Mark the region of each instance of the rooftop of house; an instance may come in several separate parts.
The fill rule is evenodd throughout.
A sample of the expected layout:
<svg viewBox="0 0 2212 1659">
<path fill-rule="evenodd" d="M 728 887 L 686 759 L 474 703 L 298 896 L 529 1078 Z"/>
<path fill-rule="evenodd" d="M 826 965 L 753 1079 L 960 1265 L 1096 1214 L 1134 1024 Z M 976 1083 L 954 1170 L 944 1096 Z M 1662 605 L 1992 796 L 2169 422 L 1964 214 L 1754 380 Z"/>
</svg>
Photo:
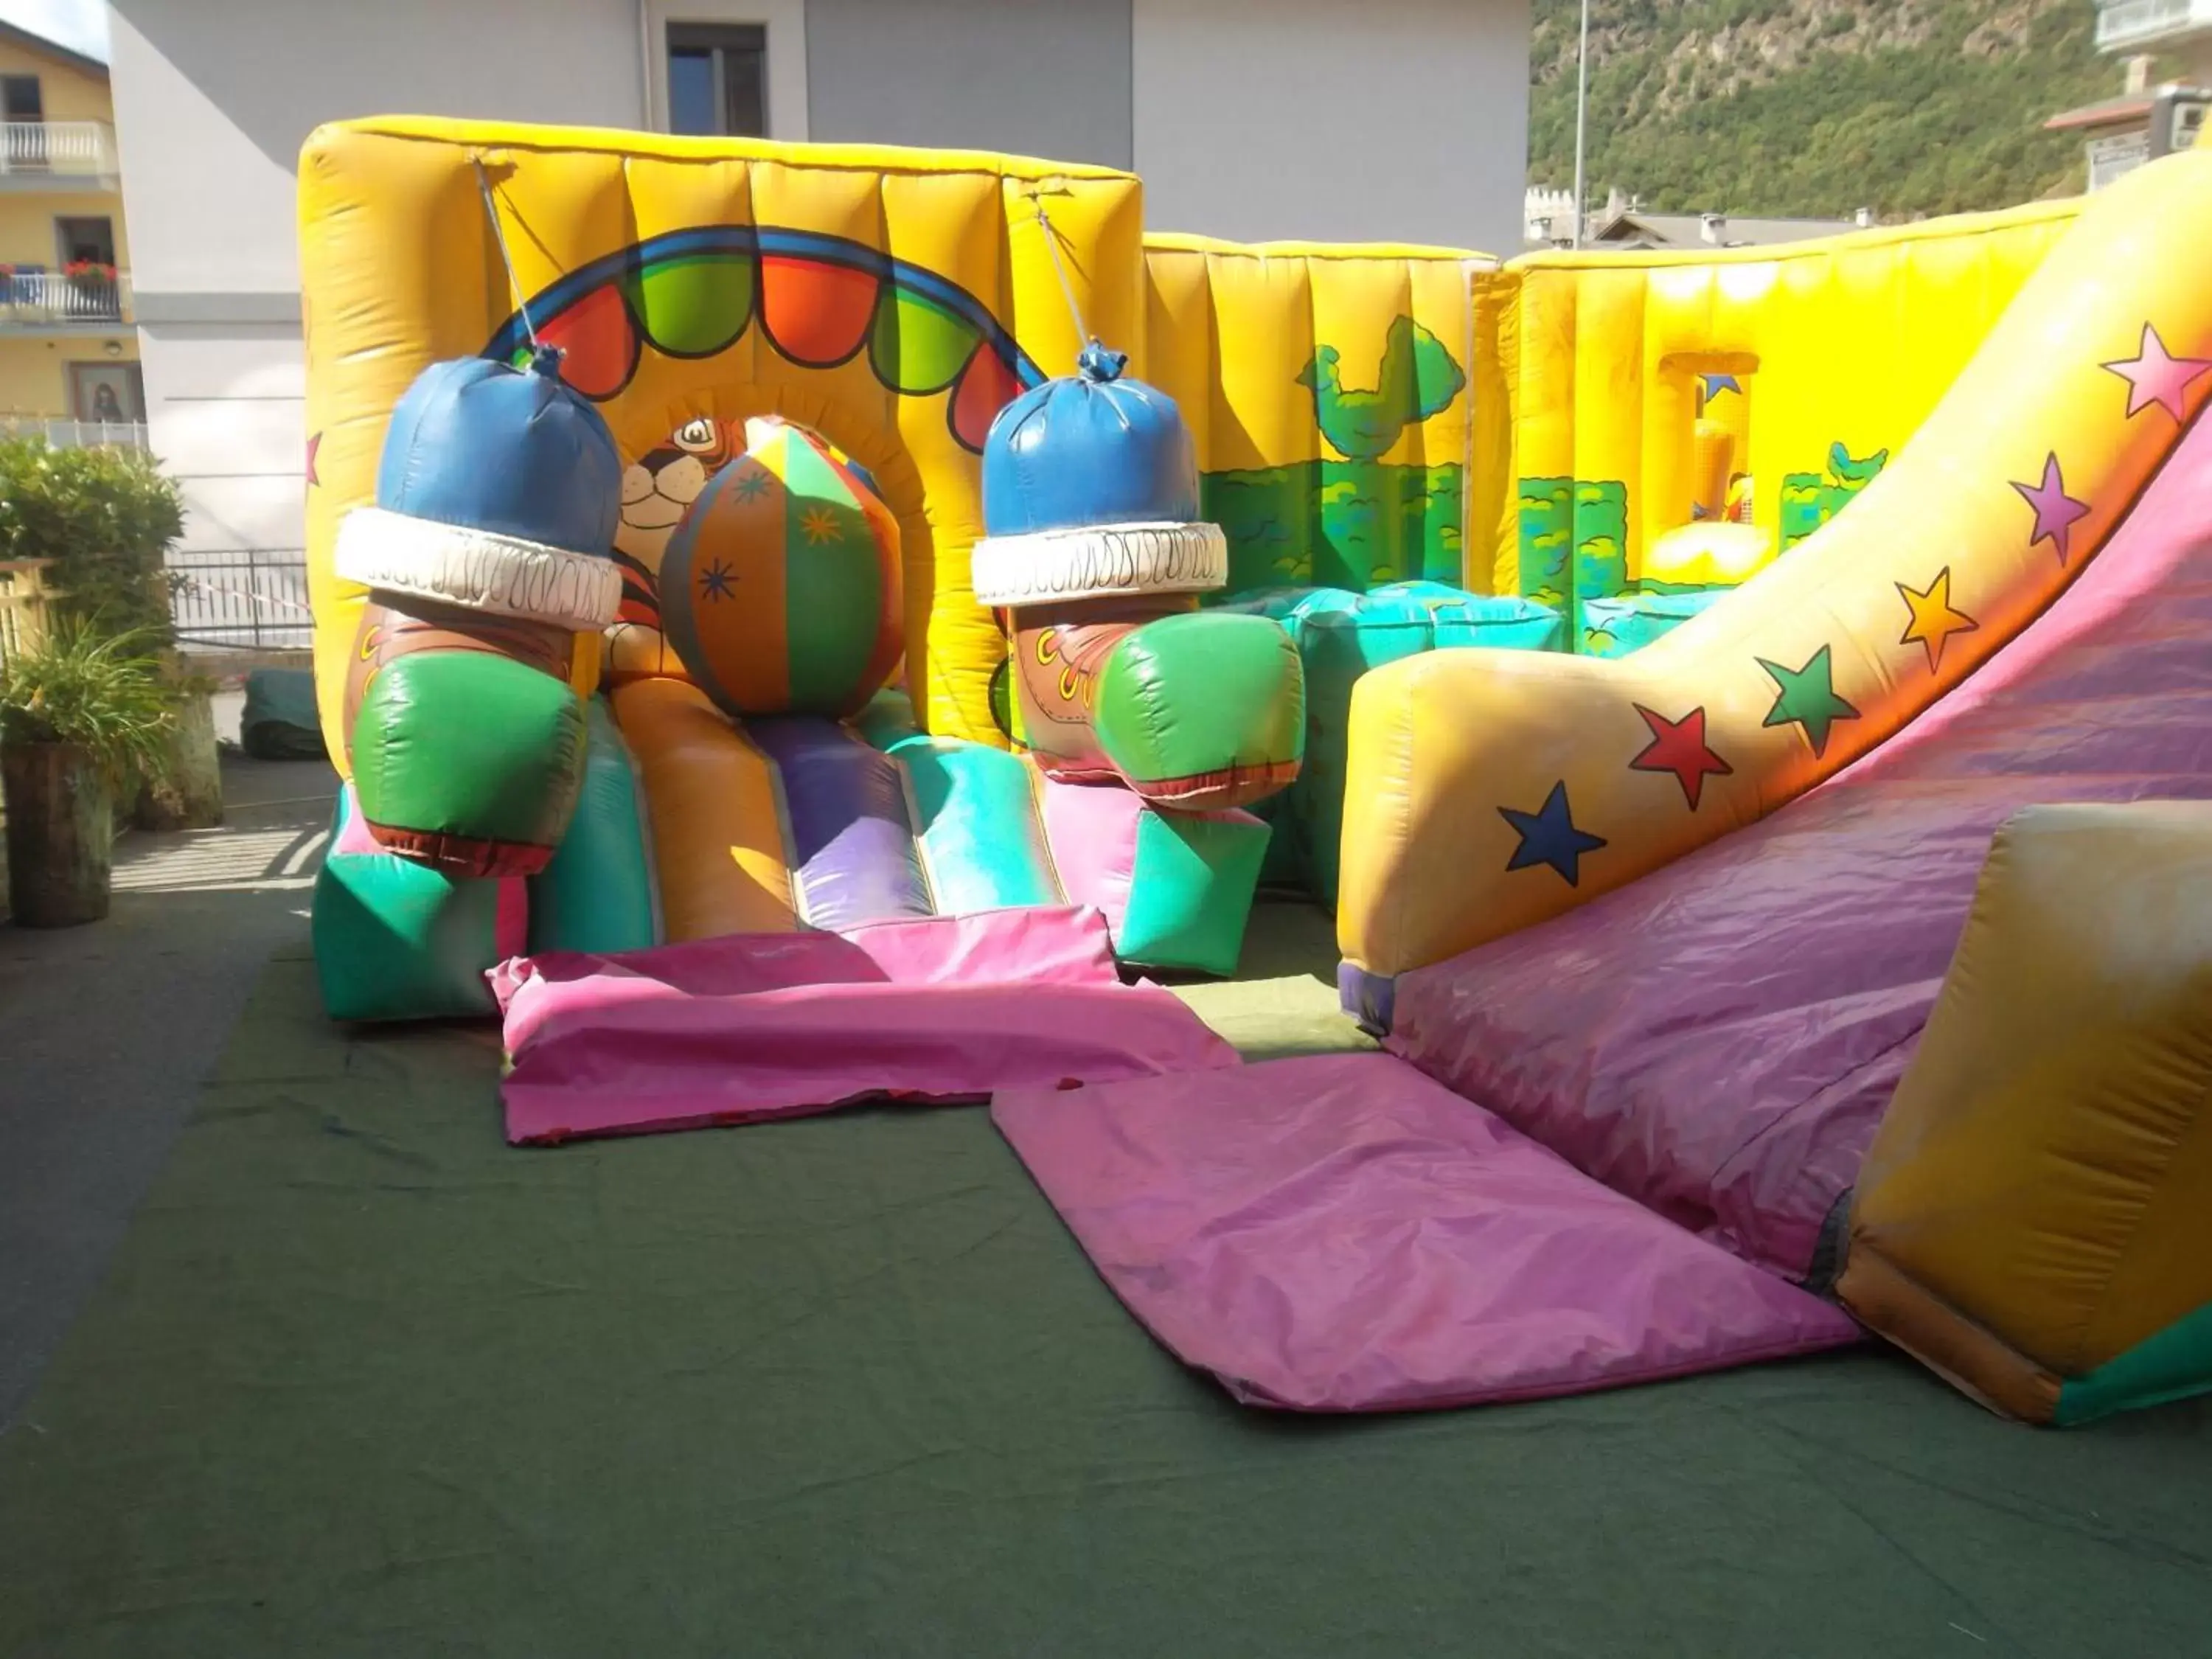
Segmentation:
<svg viewBox="0 0 2212 1659">
<path fill-rule="evenodd" d="M 1629 247 L 1731 246 L 1764 246 L 1832 235 L 1872 224 L 1871 210 L 1863 210 L 1854 218 L 1835 219 L 1743 217 L 1717 214 L 1670 215 L 1629 210 L 1614 213 L 1595 227 L 1589 240 L 1595 244 Z"/>
<path fill-rule="evenodd" d="M 0 20 L 0 41 L 53 58 L 80 72 L 103 81 L 109 79 L 109 68 L 105 63 L 63 46 L 31 30 Z"/>
<path fill-rule="evenodd" d="M 2074 131 L 2141 125 L 2149 120 L 2160 98 L 2172 94 L 2185 98 L 2212 98 L 2212 89 L 2171 82 L 2155 88 L 2145 88 L 2054 115 L 2043 123 L 2045 131 Z"/>
</svg>

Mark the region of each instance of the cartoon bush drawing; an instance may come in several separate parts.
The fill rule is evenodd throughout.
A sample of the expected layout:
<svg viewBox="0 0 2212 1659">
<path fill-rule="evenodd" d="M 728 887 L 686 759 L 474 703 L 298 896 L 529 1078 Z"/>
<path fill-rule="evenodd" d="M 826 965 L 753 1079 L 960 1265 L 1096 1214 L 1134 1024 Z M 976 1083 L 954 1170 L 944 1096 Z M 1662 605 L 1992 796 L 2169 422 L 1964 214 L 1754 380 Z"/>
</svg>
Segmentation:
<svg viewBox="0 0 2212 1659">
<path fill-rule="evenodd" d="M 1618 593 L 1626 586 L 1627 494 L 1626 484 L 1619 481 L 1577 481 L 1574 488 L 1574 532 L 1573 593 L 1577 602 Z"/>
<path fill-rule="evenodd" d="M 1524 477 L 1519 481 L 1517 513 L 1521 591 L 1523 596 L 1546 605 L 1563 607 L 1571 590 L 1571 559 L 1573 539 L 1572 482 L 1566 477 Z"/>
<path fill-rule="evenodd" d="M 1780 546 L 1784 552 L 1808 537 L 1835 515 L 1882 470 L 1891 453 L 1886 447 L 1863 459 L 1853 458 L 1841 441 L 1830 444 L 1826 476 L 1808 472 L 1784 475 L 1780 493 Z"/>
</svg>

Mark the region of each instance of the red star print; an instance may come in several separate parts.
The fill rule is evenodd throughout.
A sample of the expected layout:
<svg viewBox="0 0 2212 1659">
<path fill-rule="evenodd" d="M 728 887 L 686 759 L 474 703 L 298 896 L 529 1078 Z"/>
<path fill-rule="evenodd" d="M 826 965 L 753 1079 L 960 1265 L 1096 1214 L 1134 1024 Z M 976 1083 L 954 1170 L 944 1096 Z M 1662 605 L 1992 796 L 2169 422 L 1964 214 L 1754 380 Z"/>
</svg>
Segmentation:
<svg viewBox="0 0 2212 1659">
<path fill-rule="evenodd" d="M 1708 775 L 1730 775 L 1733 768 L 1705 744 L 1706 714 L 1703 706 L 1695 707 L 1678 720 L 1671 720 L 1650 708 L 1632 704 L 1652 734 L 1653 741 L 1628 763 L 1632 769 L 1674 775 L 1682 788 L 1688 807 L 1694 811 L 1700 804 L 1703 779 Z"/>
<path fill-rule="evenodd" d="M 307 442 L 306 460 L 306 483 L 313 487 L 319 483 L 317 467 L 317 458 L 322 434 L 319 431 L 310 435 Z"/>
</svg>

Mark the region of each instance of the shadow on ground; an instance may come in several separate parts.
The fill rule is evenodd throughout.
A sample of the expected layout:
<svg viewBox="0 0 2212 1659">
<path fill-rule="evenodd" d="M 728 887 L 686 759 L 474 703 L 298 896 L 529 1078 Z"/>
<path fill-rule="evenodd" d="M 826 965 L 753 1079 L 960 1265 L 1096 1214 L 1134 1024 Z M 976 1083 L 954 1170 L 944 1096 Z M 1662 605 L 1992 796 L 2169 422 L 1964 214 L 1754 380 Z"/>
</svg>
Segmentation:
<svg viewBox="0 0 2212 1659">
<path fill-rule="evenodd" d="M 63 931 L 0 930 L 0 1425 L 12 1420 L 89 1291 L 172 1146 L 264 965 L 281 946 L 297 946 L 298 973 L 309 975 L 305 915 L 331 817 L 337 779 L 327 765 L 225 759 L 226 824 L 216 830 L 126 835 L 116 847 L 114 906 L 105 922 Z"/>
</svg>

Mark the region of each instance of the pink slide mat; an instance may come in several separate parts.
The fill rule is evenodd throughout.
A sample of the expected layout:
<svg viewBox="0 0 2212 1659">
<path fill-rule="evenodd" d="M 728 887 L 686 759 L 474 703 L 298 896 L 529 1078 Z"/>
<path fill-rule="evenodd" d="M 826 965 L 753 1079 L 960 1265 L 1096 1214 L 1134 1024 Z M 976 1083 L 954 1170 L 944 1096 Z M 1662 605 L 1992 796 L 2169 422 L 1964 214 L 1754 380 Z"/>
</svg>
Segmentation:
<svg viewBox="0 0 2212 1659">
<path fill-rule="evenodd" d="M 609 956 L 564 952 L 511 961 L 492 972 L 511 1068 L 502 1085 L 509 1140 L 517 1145 L 741 1123 L 817 1113 L 871 1097 L 939 1103 L 983 1099 L 1001 1088 L 1062 1086 L 1238 1065 L 1237 1053 L 1167 991 L 1120 982 L 1099 912 L 1058 908 L 1000 911 L 886 923 L 837 933 L 739 935 Z"/>
<path fill-rule="evenodd" d="M 1247 1404 L 1322 1413 L 1432 1408 L 1583 1392 L 1812 1352 L 1856 1341 L 1857 1328 L 1841 1311 L 1616 1194 L 1401 1060 L 1370 1053 L 1296 1058 L 1191 1076 L 1150 1078 L 1071 1091 L 1030 1088 L 997 1094 L 993 1118 L 1115 1293 L 1164 1346 Z"/>
</svg>

